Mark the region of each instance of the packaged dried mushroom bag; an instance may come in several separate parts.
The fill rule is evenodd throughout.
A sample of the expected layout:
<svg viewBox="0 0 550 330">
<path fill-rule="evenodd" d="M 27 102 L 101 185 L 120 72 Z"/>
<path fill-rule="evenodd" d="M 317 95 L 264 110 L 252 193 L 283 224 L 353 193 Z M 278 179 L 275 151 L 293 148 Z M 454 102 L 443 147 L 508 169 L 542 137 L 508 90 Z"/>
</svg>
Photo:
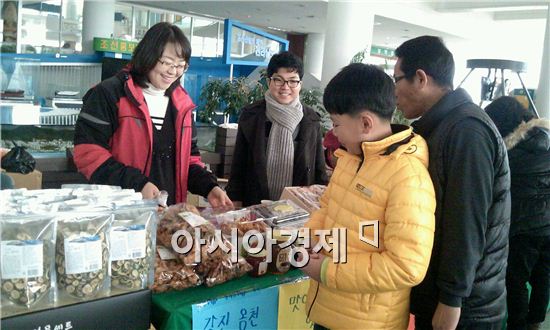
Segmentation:
<svg viewBox="0 0 550 330">
<path fill-rule="evenodd" d="M 22 305 L 30 308 L 45 296 L 49 296 L 50 302 L 53 304 L 53 295 L 49 295 L 52 284 L 52 279 L 54 263 L 55 243 L 55 228 L 56 224 L 53 216 L 31 215 L 19 215 L 15 216 L 4 216 L 0 221 L 1 243 L 1 295 L 3 300 L 8 300 L 18 305 Z"/>
<path fill-rule="evenodd" d="M 60 292 L 66 293 L 73 297 L 87 299 L 94 297 L 107 286 L 107 276 L 109 253 L 107 234 L 112 218 L 112 212 L 85 212 L 74 210 L 70 212 L 60 213 L 57 221 L 56 262 L 58 288 Z"/>
<path fill-rule="evenodd" d="M 113 212 L 114 218 L 109 232 L 111 272 L 111 286 L 128 290 L 136 290 L 145 288 L 152 283 L 154 267 L 154 248 L 156 244 L 156 212 L 157 206 L 155 202 L 151 203 L 146 201 L 130 206 L 125 206 Z"/>
</svg>

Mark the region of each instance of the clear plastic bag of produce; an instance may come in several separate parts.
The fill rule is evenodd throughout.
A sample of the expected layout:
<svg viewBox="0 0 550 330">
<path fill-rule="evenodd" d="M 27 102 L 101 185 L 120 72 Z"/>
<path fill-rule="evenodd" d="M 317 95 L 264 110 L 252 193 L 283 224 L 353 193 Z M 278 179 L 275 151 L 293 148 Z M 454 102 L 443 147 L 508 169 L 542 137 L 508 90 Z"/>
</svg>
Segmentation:
<svg viewBox="0 0 550 330">
<path fill-rule="evenodd" d="M 154 260 L 155 256 L 154 249 L 156 245 L 157 205 L 153 202 L 143 201 L 132 205 L 126 205 L 113 211 L 114 217 L 109 233 L 111 286 L 127 290 L 136 290 L 146 288 L 153 282 Z"/>
<path fill-rule="evenodd" d="M 86 300 L 93 298 L 101 292 L 105 292 L 109 287 L 108 279 L 109 259 L 109 246 L 107 236 L 113 216 L 111 211 L 93 212 L 87 212 L 76 210 L 59 213 L 57 218 L 56 263 L 58 291 L 63 294 L 67 294 L 75 298 Z"/>
<path fill-rule="evenodd" d="M 177 256 L 167 248 L 163 246 L 158 246 L 156 251 L 155 262 L 154 281 L 150 288 L 155 292 L 164 292 L 174 290 L 182 290 L 191 287 L 197 286 L 202 284 L 202 280 L 198 274 L 194 271 L 194 266 L 187 266 L 181 262 Z"/>
<path fill-rule="evenodd" d="M 200 216 L 198 211 L 192 206 L 183 203 L 173 205 L 165 209 L 158 224 L 157 231 L 157 244 L 166 247 L 175 252 L 177 256 L 184 264 L 190 266 L 213 259 L 207 252 L 208 244 L 203 245 L 197 244 L 197 240 L 204 239 L 209 243 L 215 232 L 215 226 L 211 223 Z M 185 252 L 180 251 L 185 250 Z"/>
<path fill-rule="evenodd" d="M 1 244 L 1 266 L 2 270 L 1 287 L 2 300 L 31 308 L 39 301 L 48 296 L 49 304 L 53 304 L 53 295 L 51 289 L 54 283 L 55 236 L 56 228 L 56 223 L 53 216 L 43 215 L 26 215 L 8 216 L 4 215 L 0 220 Z"/>
<path fill-rule="evenodd" d="M 234 262 L 228 257 L 216 263 L 209 271 L 205 277 L 205 285 L 210 287 L 226 282 L 235 278 L 241 277 L 253 269 L 253 267 L 243 258 L 239 258 L 238 262 Z"/>
</svg>

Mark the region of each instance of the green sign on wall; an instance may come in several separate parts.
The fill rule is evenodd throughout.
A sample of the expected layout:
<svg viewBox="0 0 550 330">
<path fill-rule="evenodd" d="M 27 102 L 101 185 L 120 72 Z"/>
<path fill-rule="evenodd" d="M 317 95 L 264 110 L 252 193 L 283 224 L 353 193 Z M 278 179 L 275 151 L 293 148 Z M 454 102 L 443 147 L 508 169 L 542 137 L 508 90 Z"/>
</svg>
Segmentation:
<svg viewBox="0 0 550 330">
<path fill-rule="evenodd" d="M 370 53 L 373 56 L 385 57 L 386 58 L 393 58 L 395 57 L 395 53 L 394 49 L 377 46 L 372 45 Z"/>
<path fill-rule="evenodd" d="M 138 43 L 137 42 L 118 39 L 102 38 L 95 37 L 93 41 L 94 49 L 95 51 L 112 52 L 117 53 L 132 54 L 134 50 Z"/>
</svg>

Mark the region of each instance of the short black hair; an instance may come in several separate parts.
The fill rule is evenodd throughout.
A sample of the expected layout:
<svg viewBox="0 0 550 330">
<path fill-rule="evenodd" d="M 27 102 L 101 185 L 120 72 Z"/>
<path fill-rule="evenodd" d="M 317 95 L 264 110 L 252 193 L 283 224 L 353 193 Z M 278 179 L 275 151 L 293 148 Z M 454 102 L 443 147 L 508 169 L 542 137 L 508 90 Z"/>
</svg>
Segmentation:
<svg viewBox="0 0 550 330">
<path fill-rule="evenodd" d="M 428 75 L 433 78 L 437 85 L 453 89 L 453 82 L 455 70 L 455 65 L 452 53 L 446 47 L 442 39 L 436 36 L 422 36 L 406 41 L 395 50 L 395 56 L 401 59 L 401 69 L 407 79 L 411 79 L 415 75 L 417 70 L 421 69 Z"/>
<path fill-rule="evenodd" d="M 363 111 L 368 110 L 376 114 L 383 119 L 391 120 L 396 104 L 394 91 L 395 87 L 392 79 L 381 69 L 374 65 L 358 63 L 354 63 L 345 67 L 335 76 L 330 81 L 325 89 L 323 97 L 323 103 L 327 111 L 331 114 L 341 114 L 355 115 Z"/>
<path fill-rule="evenodd" d="M 267 69 L 267 76 L 271 78 L 274 73 L 277 73 L 280 68 L 286 68 L 291 69 L 292 72 L 297 72 L 301 80 L 304 74 L 303 64 L 301 59 L 295 55 L 287 51 L 284 51 L 277 54 L 273 55 L 269 62 Z"/>
<path fill-rule="evenodd" d="M 157 64 L 158 60 L 162 57 L 165 47 L 169 43 L 176 43 L 177 55 L 185 60 L 188 66 L 191 55 L 191 46 L 189 41 L 180 28 L 167 22 L 161 22 L 152 26 L 145 34 L 143 38 L 138 44 L 133 52 L 133 56 L 130 62 L 131 67 L 130 72 L 137 85 L 144 88 L 146 87 L 147 75 Z M 171 90 L 181 83 L 179 77 L 168 90 Z"/>
<path fill-rule="evenodd" d="M 508 96 L 504 96 L 496 99 L 487 106 L 485 110 L 489 116 L 494 122 L 502 137 L 505 137 L 511 133 L 523 122 L 527 122 L 536 117 L 515 98 Z"/>
</svg>

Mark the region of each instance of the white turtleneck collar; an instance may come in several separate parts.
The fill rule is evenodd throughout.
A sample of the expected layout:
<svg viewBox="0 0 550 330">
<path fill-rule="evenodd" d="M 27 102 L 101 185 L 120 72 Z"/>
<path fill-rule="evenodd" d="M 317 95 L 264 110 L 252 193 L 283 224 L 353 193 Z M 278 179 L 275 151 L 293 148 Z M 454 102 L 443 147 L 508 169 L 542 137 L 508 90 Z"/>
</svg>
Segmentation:
<svg viewBox="0 0 550 330">
<path fill-rule="evenodd" d="M 143 89 L 144 93 L 146 93 L 153 96 L 164 96 L 166 92 L 166 90 L 157 88 L 152 84 L 150 82 L 146 82 L 147 87 Z"/>
</svg>

